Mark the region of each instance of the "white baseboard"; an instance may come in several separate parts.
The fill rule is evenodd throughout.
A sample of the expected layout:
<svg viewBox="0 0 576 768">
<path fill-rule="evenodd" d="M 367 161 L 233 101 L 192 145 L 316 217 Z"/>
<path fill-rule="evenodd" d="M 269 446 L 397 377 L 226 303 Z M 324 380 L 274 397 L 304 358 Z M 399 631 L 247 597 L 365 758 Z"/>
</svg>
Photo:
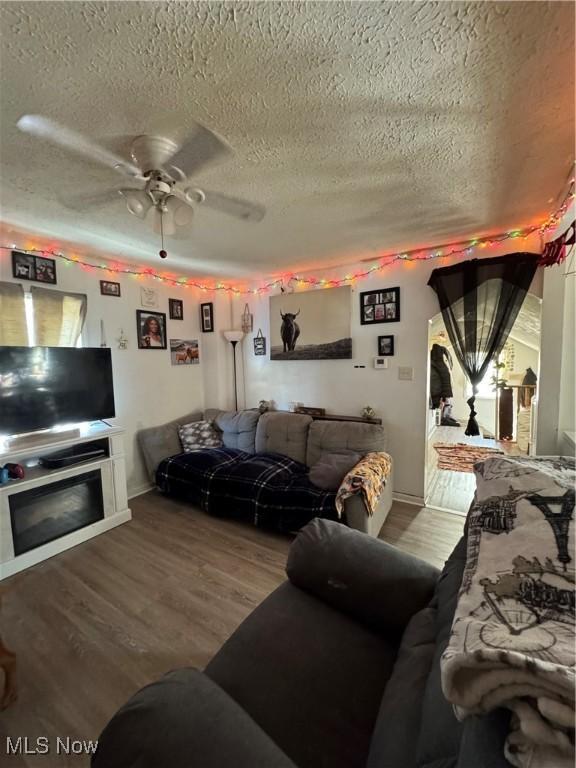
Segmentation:
<svg viewBox="0 0 576 768">
<path fill-rule="evenodd" d="M 129 489 L 128 496 L 129 500 L 143 494 L 147 493 L 155 487 L 152 483 L 149 483 L 144 485 L 136 487 L 135 489 Z"/>
<path fill-rule="evenodd" d="M 423 497 L 397 492 L 393 492 L 393 500 L 414 505 L 422 507 L 426 505 Z"/>
</svg>

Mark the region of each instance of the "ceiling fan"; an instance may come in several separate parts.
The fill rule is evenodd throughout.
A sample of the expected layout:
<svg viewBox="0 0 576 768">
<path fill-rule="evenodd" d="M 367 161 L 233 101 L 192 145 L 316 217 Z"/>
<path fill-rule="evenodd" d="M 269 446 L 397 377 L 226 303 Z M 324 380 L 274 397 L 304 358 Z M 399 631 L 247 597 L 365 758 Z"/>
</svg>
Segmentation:
<svg viewBox="0 0 576 768">
<path fill-rule="evenodd" d="M 189 179 L 207 165 L 230 156 L 232 152 L 226 143 L 210 130 L 197 123 L 193 133 L 180 146 L 171 139 L 159 136 L 138 136 L 132 141 L 129 161 L 76 132 L 40 115 L 23 115 L 16 124 L 21 131 L 61 146 L 70 151 L 107 166 L 139 186 L 112 189 L 101 195 L 79 198 L 73 207 L 78 207 L 78 202 L 84 207 L 100 205 L 119 197 L 123 198 L 130 213 L 148 223 L 162 238 L 161 258 L 166 258 L 164 247 L 164 236 L 178 236 L 187 231 L 191 225 L 196 205 L 203 205 L 245 221 L 260 222 L 266 213 L 264 207 L 244 200 L 191 186 Z"/>
</svg>

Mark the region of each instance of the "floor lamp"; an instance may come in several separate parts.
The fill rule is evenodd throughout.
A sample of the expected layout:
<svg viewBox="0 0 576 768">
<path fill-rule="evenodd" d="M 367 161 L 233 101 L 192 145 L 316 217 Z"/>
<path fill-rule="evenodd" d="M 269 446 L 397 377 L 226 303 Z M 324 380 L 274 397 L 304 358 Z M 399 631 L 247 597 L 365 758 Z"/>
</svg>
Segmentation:
<svg viewBox="0 0 576 768">
<path fill-rule="evenodd" d="M 236 366 L 236 345 L 244 338 L 244 332 L 236 330 L 223 331 L 224 338 L 232 344 L 233 352 L 233 376 L 235 400 L 235 410 L 238 411 L 237 381 Z"/>
</svg>

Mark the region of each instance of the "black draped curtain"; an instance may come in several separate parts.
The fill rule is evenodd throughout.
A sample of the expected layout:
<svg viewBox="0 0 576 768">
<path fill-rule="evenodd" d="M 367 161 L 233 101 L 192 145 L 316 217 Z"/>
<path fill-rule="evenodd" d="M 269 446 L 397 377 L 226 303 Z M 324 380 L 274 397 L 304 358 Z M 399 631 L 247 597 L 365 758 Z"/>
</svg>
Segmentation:
<svg viewBox="0 0 576 768">
<path fill-rule="evenodd" d="M 536 271 L 540 255 L 532 253 L 515 253 L 495 258 L 467 260 L 449 267 L 434 270 L 428 283 L 437 293 L 443 318 L 455 355 L 472 385 L 474 395 L 467 401 L 470 408 L 470 415 L 465 434 L 471 436 L 480 434 L 474 408 L 476 391 L 491 362 L 498 357 L 508 337 Z"/>
</svg>

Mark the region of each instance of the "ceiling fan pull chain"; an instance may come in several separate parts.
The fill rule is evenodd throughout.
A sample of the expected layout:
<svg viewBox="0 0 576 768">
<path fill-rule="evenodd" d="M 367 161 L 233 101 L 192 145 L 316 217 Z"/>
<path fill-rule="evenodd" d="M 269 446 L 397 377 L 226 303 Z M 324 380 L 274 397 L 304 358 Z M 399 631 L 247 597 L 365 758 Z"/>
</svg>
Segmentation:
<svg viewBox="0 0 576 768">
<path fill-rule="evenodd" d="M 167 257 L 167 253 L 164 247 L 164 242 L 163 219 L 163 214 L 161 210 L 159 210 L 160 218 L 160 223 L 161 245 L 161 249 L 159 253 L 160 258 L 164 259 Z"/>
</svg>

